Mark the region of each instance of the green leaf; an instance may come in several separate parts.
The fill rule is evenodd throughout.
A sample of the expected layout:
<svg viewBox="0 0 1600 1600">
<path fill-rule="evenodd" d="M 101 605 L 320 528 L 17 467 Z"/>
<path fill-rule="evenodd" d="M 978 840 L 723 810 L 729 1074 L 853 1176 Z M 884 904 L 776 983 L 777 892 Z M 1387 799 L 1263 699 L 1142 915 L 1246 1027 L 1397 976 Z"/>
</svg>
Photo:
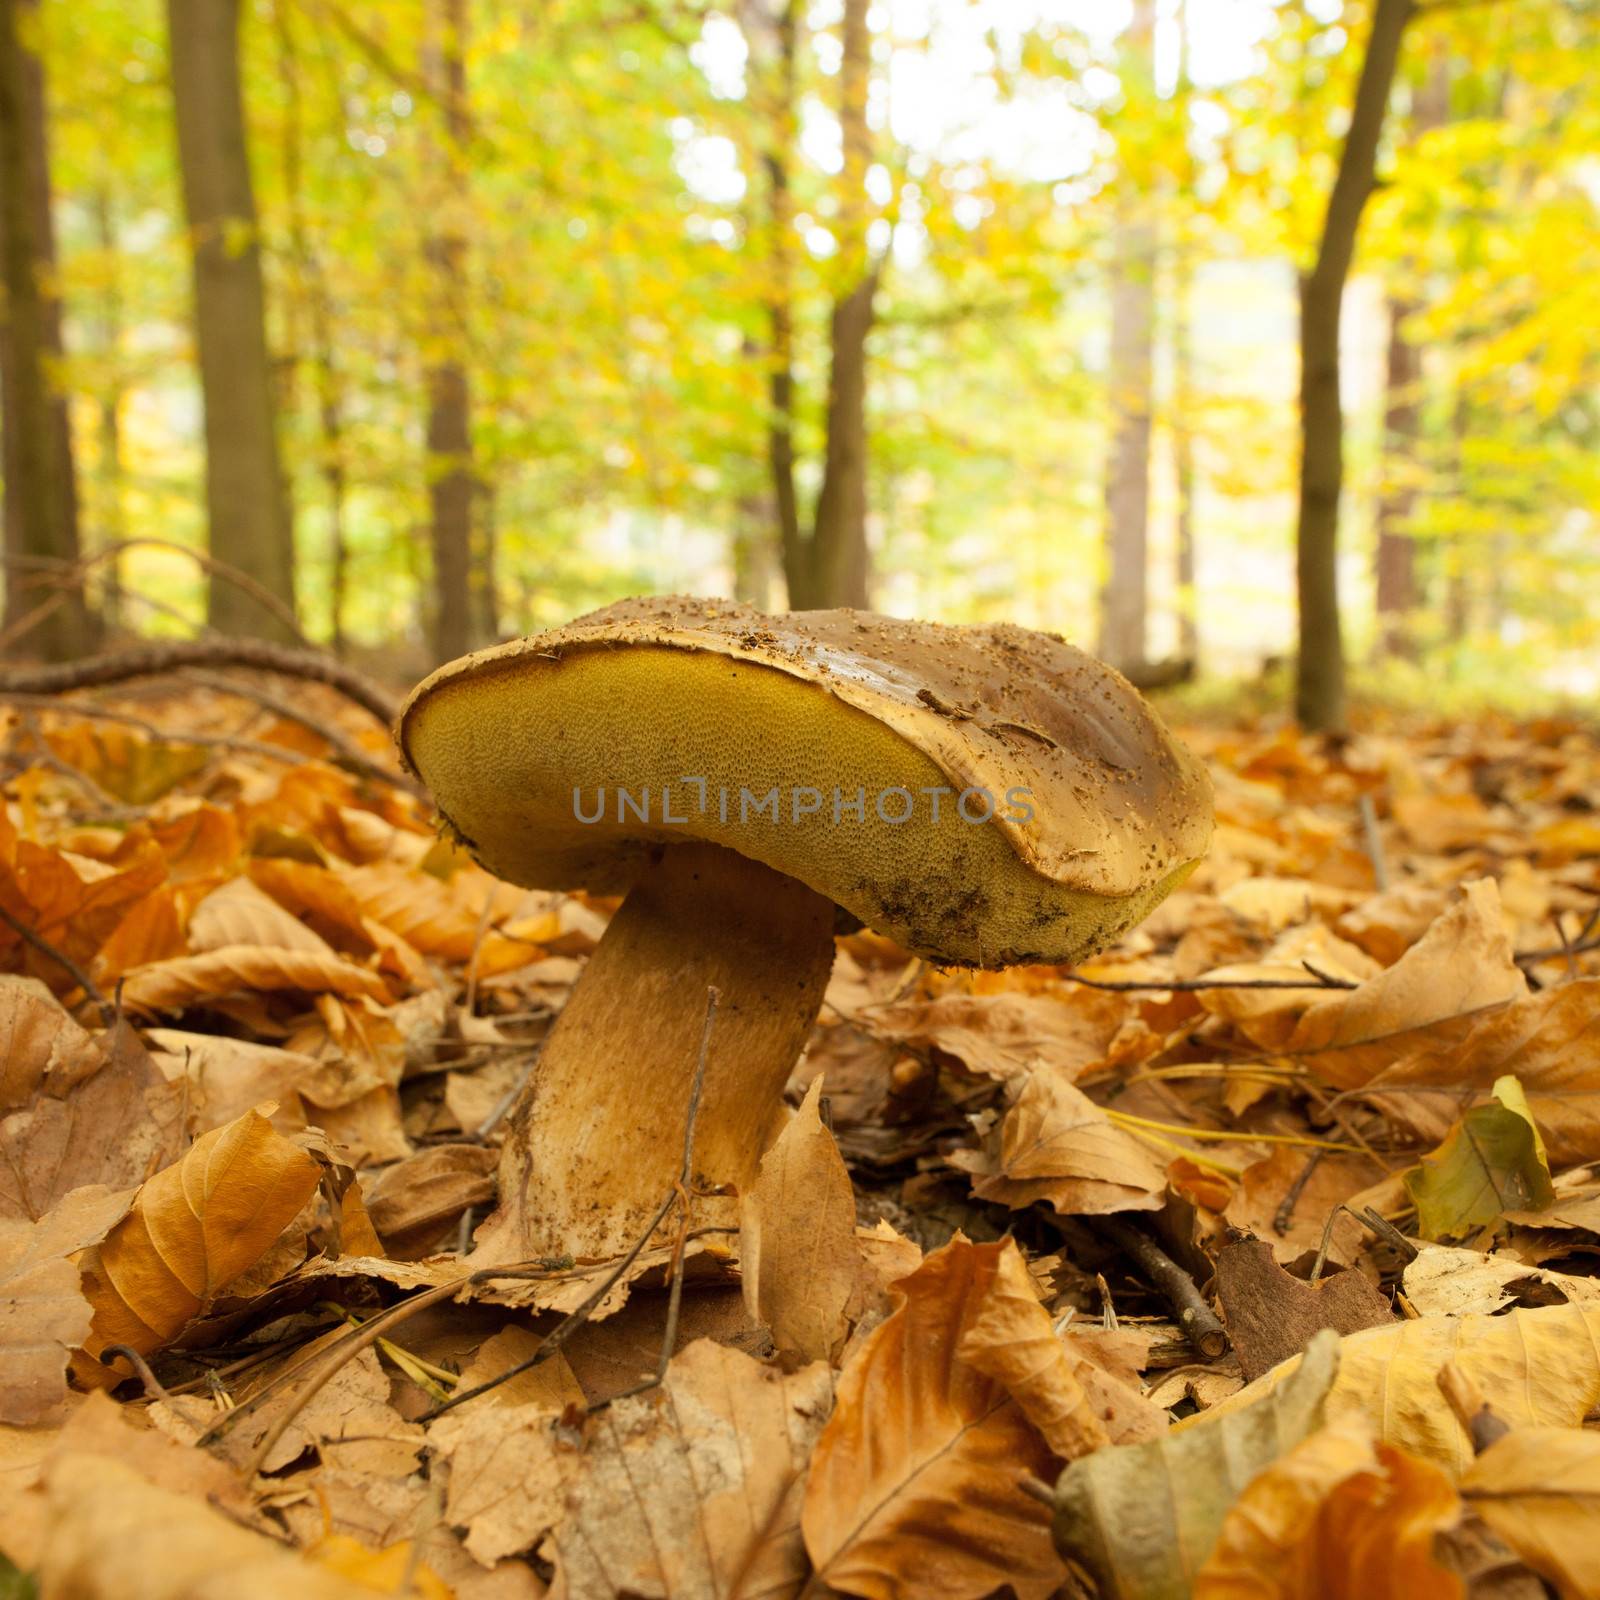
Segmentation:
<svg viewBox="0 0 1600 1600">
<path fill-rule="evenodd" d="M 1405 1176 L 1406 1189 L 1417 1209 L 1419 1236 L 1435 1241 L 1466 1237 L 1497 1222 L 1507 1210 L 1541 1209 L 1553 1200 L 1553 1188 L 1544 1147 L 1518 1079 L 1509 1075 L 1496 1081 L 1493 1101 L 1466 1111 L 1437 1150 L 1421 1159 L 1419 1166 Z"/>
</svg>

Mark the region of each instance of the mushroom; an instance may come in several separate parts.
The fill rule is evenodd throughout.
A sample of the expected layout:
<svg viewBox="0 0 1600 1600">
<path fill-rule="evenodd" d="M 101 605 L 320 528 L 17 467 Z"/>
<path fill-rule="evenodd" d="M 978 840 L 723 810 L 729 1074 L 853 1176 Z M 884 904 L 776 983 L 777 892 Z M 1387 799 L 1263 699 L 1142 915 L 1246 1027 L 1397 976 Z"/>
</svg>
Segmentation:
<svg viewBox="0 0 1600 1600">
<path fill-rule="evenodd" d="M 500 1171 L 501 1211 L 478 1239 L 497 1258 L 610 1256 L 633 1244 L 677 1177 L 709 986 L 723 996 L 710 1042 L 694 1147 L 695 1192 L 746 1188 L 784 1119 L 783 1088 L 818 1012 L 833 961 L 836 921 L 873 928 L 933 963 L 988 967 L 1077 961 L 1117 938 L 1185 878 L 1205 850 L 1211 826 L 1210 780 L 1122 676 L 1053 636 L 1010 625 L 945 626 L 840 610 L 769 616 L 735 602 L 650 596 L 623 601 L 561 627 L 448 663 L 416 688 L 401 711 L 396 737 L 455 837 L 492 872 L 520 885 L 626 895 L 544 1043 L 536 1069 L 512 1113 Z"/>
</svg>

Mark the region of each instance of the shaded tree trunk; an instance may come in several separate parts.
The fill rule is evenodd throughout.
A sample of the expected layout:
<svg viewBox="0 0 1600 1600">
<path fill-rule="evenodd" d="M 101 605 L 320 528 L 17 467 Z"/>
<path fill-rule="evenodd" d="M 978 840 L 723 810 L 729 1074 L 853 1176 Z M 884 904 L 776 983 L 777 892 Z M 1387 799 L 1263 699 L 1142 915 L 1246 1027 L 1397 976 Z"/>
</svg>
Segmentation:
<svg viewBox="0 0 1600 1600">
<path fill-rule="evenodd" d="M 1195 402 L 1194 363 L 1190 318 L 1193 280 L 1193 251 L 1181 227 L 1174 241 L 1172 261 L 1173 458 L 1176 498 L 1176 575 L 1178 595 L 1178 658 L 1197 666 L 1199 652 L 1194 511 L 1196 483 L 1192 413 Z M 1179 56 L 1176 95 L 1182 150 L 1180 166 L 1183 199 L 1192 196 L 1195 173 L 1188 145 L 1189 97 L 1188 44 L 1190 20 L 1186 3 L 1180 3 L 1177 19 Z"/>
<path fill-rule="evenodd" d="M 108 182 L 100 184 L 92 197 L 96 240 L 107 264 L 98 317 L 98 349 L 105 368 L 98 403 L 99 460 L 96 486 L 99 518 L 98 541 L 102 548 L 118 546 L 129 537 L 125 500 L 126 476 L 122 450 L 121 407 L 126 388 L 121 360 L 125 321 L 118 239 L 112 195 Z M 112 555 L 105 563 L 100 619 L 105 633 L 116 633 L 127 625 L 121 554 Z"/>
<path fill-rule="evenodd" d="M 288 200 L 289 245 L 298 291 L 307 313 L 319 436 L 319 466 L 328 521 L 329 643 L 335 654 L 343 654 L 346 644 L 349 555 L 344 524 L 348 476 L 342 381 L 337 362 L 333 310 L 326 274 L 306 221 L 303 202 L 303 104 L 298 46 L 293 29 L 291 5 L 281 0 L 273 7 L 280 45 L 280 68 L 286 103 L 283 151 L 284 182 Z"/>
<path fill-rule="evenodd" d="M 0 329 L 0 398 L 3 402 L 4 523 L 7 566 L 5 622 L 8 629 L 36 619 L 19 638 L 23 649 L 57 662 L 89 647 L 89 618 L 80 574 L 77 500 L 66 399 L 53 384 L 51 367 L 62 355 L 60 310 L 54 287 L 54 242 L 48 164 L 46 97 L 43 65 L 19 37 L 34 19 L 34 8 L 23 0 L 0 0 L 0 275 L 6 300 Z"/>
<path fill-rule="evenodd" d="M 869 558 L 866 531 L 868 504 L 868 447 L 866 413 L 868 378 L 867 342 L 873 325 L 881 262 L 869 259 L 865 181 L 871 158 L 871 138 L 867 118 L 871 40 L 868 25 L 868 0 L 844 0 L 839 110 L 843 153 L 838 220 L 842 293 L 834 302 L 830 322 L 830 356 L 825 461 L 812 532 L 815 605 L 864 607 L 868 604 Z"/>
<path fill-rule="evenodd" d="M 1140 669 L 1146 660 L 1148 541 L 1154 287 L 1156 237 L 1142 183 L 1142 165 L 1123 159 L 1117 208 L 1112 266 L 1109 386 L 1113 423 L 1105 486 L 1106 514 L 1105 580 L 1100 602 L 1099 655 L 1122 669 Z M 1149 83 L 1154 25 L 1154 0 L 1138 0 L 1120 54 L 1126 82 Z M 1124 117 L 1137 110 L 1144 96 L 1129 92 Z"/>
<path fill-rule="evenodd" d="M 1416 548 L 1410 526 L 1416 503 L 1415 481 L 1421 465 L 1423 364 L 1421 350 L 1403 337 L 1405 320 L 1421 308 L 1414 299 L 1390 295 L 1388 303 L 1389 329 L 1386 363 L 1384 435 L 1384 482 L 1377 509 L 1376 601 L 1379 652 L 1409 655 L 1414 647 L 1409 628 L 1420 598 L 1416 562 Z M 1437 53 L 1413 105 L 1412 135 L 1415 139 L 1445 124 L 1449 113 L 1449 63 L 1443 51 Z"/>
<path fill-rule="evenodd" d="M 1350 121 L 1328 203 L 1314 266 L 1300 283 L 1300 398 L 1301 454 L 1296 553 L 1299 626 L 1295 695 L 1295 713 L 1303 726 L 1320 732 L 1340 728 L 1344 714 L 1344 661 L 1337 583 L 1337 533 L 1343 474 L 1343 454 L 1339 348 L 1343 297 L 1361 216 L 1374 183 L 1377 152 L 1406 24 L 1414 9 L 1414 0 L 1377 0 Z"/>
<path fill-rule="evenodd" d="M 247 575 L 289 607 L 295 602 L 292 515 L 279 460 L 271 366 L 265 328 L 265 294 L 240 83 L 239 50 L 240 0 L 167 0 L 172 79 L 185 207 L 192 242 L 196 335 L 205 418 L 206 492 L 210 548 L 214 556 Z M 280 640 L 293 638 L 285 622 L 237 586 L 214 574 L 209 587 L 208 622 L 219 631 Z"/>
<path fill-rule="evenodd" d="M 495 633 L 493 573 L 487 570 L 483 551 L 475 549 L 475 486 L 471 431 L 471 394 L 467 358 L 467 243 L 463 213 L 467 203 L 466 0 L 432 0 L 434 31 L 425 72 L 445 112 L 445 136 L 442 148 L 443 199 L 440 206 L 441 224 L 424 247 L 434 277 L 437 311 L 431 332 L 440 352 L 430 360 L 427 373 L 428 411 L 426 433 L 435 602 L 433 636 L 435 656 L 444 661 L 464 653 Z"/>
</svg>

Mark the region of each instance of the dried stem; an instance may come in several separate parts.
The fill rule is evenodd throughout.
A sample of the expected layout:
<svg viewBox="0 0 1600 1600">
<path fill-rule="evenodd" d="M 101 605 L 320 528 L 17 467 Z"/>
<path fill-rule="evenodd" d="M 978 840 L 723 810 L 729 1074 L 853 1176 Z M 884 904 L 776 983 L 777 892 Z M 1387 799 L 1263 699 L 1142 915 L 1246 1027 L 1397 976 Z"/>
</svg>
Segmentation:
<svg viewBox="0 0 1600 1600">
<path fill-rule="evenodd" d="M 1216 1360 L 1226 1352 L 1229 1342 L 1226 1331 L 1201 1294 L 1192 1277 L 1145 1232 L 1117 1217 L 1099 1218 L 1097 1229 L 1130 1256 L 1140 1276 L 1156 1289 L 1175 1311 L 1180 1327 L 1199 1354 L 1207 1360 Z"/>
<path fill-rule="evenodd" d="M 87 973 L 79 964 L 0 904 L 0 918 L 22 939 L 40 953 L 63 969 L 83 991 L 86 997 L 96 1005 L 106 1028 L 114 1027 L 117 1017 L 116 1009 Z"/>
</svg>

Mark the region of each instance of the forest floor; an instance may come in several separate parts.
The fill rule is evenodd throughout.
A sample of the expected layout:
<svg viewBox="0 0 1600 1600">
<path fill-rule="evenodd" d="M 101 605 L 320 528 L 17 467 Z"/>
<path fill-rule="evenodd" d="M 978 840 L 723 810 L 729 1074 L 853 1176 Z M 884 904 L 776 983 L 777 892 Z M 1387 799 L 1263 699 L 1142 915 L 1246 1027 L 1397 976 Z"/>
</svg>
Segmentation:
<svg viewBox="0 0 1600 1600">
<path fill-rule="evenodd" d="M 822 1019 L 790 1087 L 796 1112 L 743 1203 L 741 1232 L 688 1230 L 620 1265 L 553 1258 L 477 1277 L 463 1257 L 492 1206 L 505 1113 L 612 906 L 501 884 L 441 839 L 375 718 L 315 685 L 290 688 L 296 719 L 212 684 L 113 689 L 9 713 L 0 840 L 0 1287 L 1 1592 L 128 1600 L 395 1595 L 438 1597 L 918 1595 L 1299 1596 L 1600 1595 L 1600 1432 L 1584 1428 L 1600 1399 L 1600 746 L 1575 722 L 1384 723 L 1334 744 L 1268 724 L 1188 730 L 1217 782 L 1217 836 L 1199 872 L 1116 948 L 1077 970 L 934 971 L 870 933 L 843 939 Z"/>
</svg>

